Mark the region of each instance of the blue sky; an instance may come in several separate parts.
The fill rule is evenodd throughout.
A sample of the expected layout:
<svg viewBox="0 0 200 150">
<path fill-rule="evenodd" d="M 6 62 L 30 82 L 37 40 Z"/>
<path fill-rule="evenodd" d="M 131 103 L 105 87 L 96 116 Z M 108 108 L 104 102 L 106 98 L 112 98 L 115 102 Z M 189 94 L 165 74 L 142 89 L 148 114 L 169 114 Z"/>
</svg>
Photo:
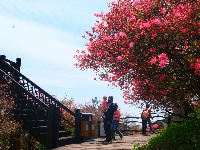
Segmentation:
<svg viewBox="0 0 200 150">
<path fill-rule="evenodd" d="M 92 98 L 97 97 L 100 101 L 104 95 L 109 96 L 114 96 L 114 101 L 118 103 L 123 113 L 127 112 L 133 116 L 138 116 L 140 111 L 140 110 L 132 106 L 126 105 L 123 102 L 123 93 L 117 88 L 109 86 L 107 82 L 97 81 L 93 80 L 96 76 L 94 72 L 90 71 L 81 71 L 74 66 L 75 61 L 74 56 L 77 49 L 86 49 L 85 44 L 88 42 L 81 37 L 84 35 L 86 30 L 90 30 L 96 19 L 93 13 L 108 12 L 107 2 L 111 2 L 108 0 L 33 0 L 0 0 L 0 54 L 6 55 L 8 59 L 15 61 L 16 58 L 22 58 L 21 74 L 22 73 L 50 94 L 54 94 L 61 100 L 66 94 L 68 98 L 74 98 L 76 103 L 82 103 L 90 101 Z"/>
</svg>

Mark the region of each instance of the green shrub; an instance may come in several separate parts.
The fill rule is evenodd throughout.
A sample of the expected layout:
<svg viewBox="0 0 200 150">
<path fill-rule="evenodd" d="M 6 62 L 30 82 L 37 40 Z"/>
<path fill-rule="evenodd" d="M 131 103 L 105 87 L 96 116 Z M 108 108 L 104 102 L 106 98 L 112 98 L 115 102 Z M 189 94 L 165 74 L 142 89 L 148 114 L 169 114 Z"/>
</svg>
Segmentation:
<svg viewBox="0 0 200 150">
<path fill-rule="evenodd" d="M 162 132 L 158 135 L 149 140 L 149 142 L 148 144 L 141 147 L 136 147 L 132 149 L 135 150 L 200 150 L 200 120 L 196 119 L 198 120 L 188 120 L 183 122 L 179 124 L 174 124 Z"/>
</svg>

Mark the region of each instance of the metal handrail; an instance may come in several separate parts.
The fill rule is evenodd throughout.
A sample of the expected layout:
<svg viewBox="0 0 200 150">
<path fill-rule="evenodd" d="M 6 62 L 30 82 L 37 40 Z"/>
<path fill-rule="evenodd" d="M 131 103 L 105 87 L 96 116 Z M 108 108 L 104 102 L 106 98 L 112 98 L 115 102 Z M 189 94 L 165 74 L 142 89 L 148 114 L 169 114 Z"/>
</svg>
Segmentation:
<svg viewBox="0 0 200 150">
<path fill-rule="evenodd" d="M 60 102 L 57 100 L 52 96 L 45 91 L 29 79 L 25 76 L 19 72 L 19 71 L 9 64 L 4 61 L 1 62 L 3 62 L 3 66 L 4 64 L 7 68 L 8 66 L 10 70 L 10 73 L 14 73 L 15 75 L 16 76 L 20 78 L 21 77 L 22 79 L 27 81 L 27 85 L 29 83 L 31 86 L 36 87 L 39 91 L 43 93 L 44 96 L 45 94 L 45 97 L 48 97 L 52 103 L 53 102 L 57 106 L 63 109 L 69 113 L 73 116 L 75 116 L 75 113 L 68 108 Z M 41 99 L 38 100 L 42 101 Z M 46 102 L 44 101 L 43 101 L 44 103 Z"/>
<path fill-rule="evenodd" d="M 14 82 L 15 86 L 17 86 L 17 89 L 18 87 L 21 91 L 22 89 L 24 93 L 33 99 L 39 104 L 41 104 L 39 105 L 46 109 L 48 109 L 48 106 L 43 102 L 38 99 L 33 95 L 30 93 L 21 85 L 8 75 L 1 69 L 0 68 L 0 73 L 2 76 L 6 76 L 7 77 L 13 82 Z"/>
</svg>

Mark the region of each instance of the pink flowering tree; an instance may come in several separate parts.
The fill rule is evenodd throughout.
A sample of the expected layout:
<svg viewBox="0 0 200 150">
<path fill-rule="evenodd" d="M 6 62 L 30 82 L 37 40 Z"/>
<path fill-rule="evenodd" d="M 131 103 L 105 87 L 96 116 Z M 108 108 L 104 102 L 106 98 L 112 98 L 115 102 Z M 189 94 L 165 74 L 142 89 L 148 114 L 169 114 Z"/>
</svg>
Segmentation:
<svg viewBox="0 0 200 150">
<path fill-rule="evenodd" d="M 135 102 L 136 103 L 140 101 L 147 102 L 152 102 L 156 106 L 164 108 L 173 108 L 183 105 L 190 109 L 194 99 L 199 99 L 200 93 L 200 26 L 200 0 L 156 0 L 152 1 L 148 0 L 117 0 L 108 4 L 110 11 L 107 13 L 94 14 L 98 19 L 90 31 L 86 31 L 86 36 L 82 37 L 89 41 L 86 43 L 87 50 L 77 50 L 77 54 L 75 57 L 77 60 L 76 66 L 82 70 L 91 69 L 99 75 L 99 79 L 109 82 L 114 86 L 119 86 L 124 92 L 125 103 Z"/>
<path fill-rule="evenodd" d="M 67 131 L 71 131 L 72 134 L 74 134 L 74 133 L 75 117 L 73 116 L 69 113 L 63 109 L 62 110 L 62 115 L 64 116 L 65 120 L 64 122 L 64 119 L 62 123 L 64 124 L 65 128 Z M 69 99 L 67 98 L 67 94 L 60 102 L 72 111 L 73 111 L 74 113 L 77 108 L 77 103 L 76 105 L 73 98 Z"/>
</svg>

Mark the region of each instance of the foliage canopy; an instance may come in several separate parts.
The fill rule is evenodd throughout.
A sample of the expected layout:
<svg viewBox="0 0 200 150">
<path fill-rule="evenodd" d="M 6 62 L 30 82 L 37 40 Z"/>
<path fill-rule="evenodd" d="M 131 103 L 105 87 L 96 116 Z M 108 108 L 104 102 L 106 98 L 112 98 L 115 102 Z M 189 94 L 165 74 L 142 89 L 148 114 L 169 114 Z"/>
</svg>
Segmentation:
<svg viewBox="0 0 200 150">
<path fill-rule="evenodd" d="M 124 99 L 129 102 L 129 100 L 136 103 L 140 101 L 149 102 L 153 103 L 164 108 L 169 108 L 178 107 L 186 102 L 192 104 L 194 100 L 199 99 L 200 93 L 200 37 L 200 1 L 182 0 L 119 0 L 109 3 L 110 12 L 95 14 L 98 19 L 92 28 L 92 31 L 86 31 L 87 36 L 82 36 L 89 41 L 86 45 L 87 50 L 77 50 L 77 54 L 75 57 L 77 60 L 76 66 L 83 70 L 88 69 L 93 69 L 99 76 L 101 80 L 108 81 L 114 86 L 119 86 L 124 92 Z"/>
</svg>

